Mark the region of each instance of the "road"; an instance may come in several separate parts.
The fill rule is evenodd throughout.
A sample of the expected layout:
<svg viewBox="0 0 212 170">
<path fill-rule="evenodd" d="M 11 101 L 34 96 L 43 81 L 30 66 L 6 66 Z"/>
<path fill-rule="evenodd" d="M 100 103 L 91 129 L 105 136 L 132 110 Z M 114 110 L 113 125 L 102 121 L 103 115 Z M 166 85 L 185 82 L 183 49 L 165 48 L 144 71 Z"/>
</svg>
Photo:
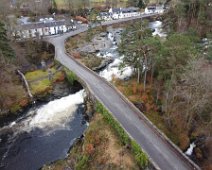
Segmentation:
<svg viewBox="0 0 212 170">
<path fill-rule="evenodd" d="M 154 127 L 138 109 L 122 95 L 109 83 L 103 79 L 93 72 L 83 66 L 77 62 L 71 57 L 66 54 L 65 45 L 65 40 L 69 37 L 76 35 L 87 30 L 87 26 L 83 26 L 76 30 L 77 31 L 70 32 L 61 36 L 49 37 L 45 39 L 51 43 L 55 46 L 55 51 L 56 59 L 62 64 L 71 70 L 85 82 L 90 91 L 97 99 L 101 101 L 108 110 L 112 113 L 114 117 L 122 126 L 131 137 L 137 141 L 137 142 L 142 148 L 149 156 L 151 160 L 158 169 L 167 170 L 182 170 L 201 169 L 191 161 L 176 147 Z M 133 18 L 127 19 L 117 20 L 106 22 L 102 25 L 108 25 L 130 20 Z M 140 17 L 136 17 L 135 19 Z"/>
</svg>

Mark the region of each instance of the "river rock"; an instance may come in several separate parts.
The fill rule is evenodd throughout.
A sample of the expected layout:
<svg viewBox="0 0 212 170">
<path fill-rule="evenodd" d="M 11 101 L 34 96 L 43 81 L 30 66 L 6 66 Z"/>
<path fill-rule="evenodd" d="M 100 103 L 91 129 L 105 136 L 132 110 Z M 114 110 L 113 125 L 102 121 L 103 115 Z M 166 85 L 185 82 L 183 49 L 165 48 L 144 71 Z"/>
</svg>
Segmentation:
<svg viewBox="0 0 212 170">
<path fill-rule="evenodd" d="M 107 36 L 107 32 L 103 32 L 98 35 L 101 37 L 106 37 Z"/>
<path fill-rule="evenodd" d="M 97 72 L 102 70 L 103 69 L 115 60 L 112 58 L 107 58 L 103 60 L 102 60 L 101 64 L 97 67 L 92 68 L 93 71 L 97 71 Z"/>
<path fill-rule="evenodd" d="M 95 111 L 93 101 L 88 97 L 90 96 L 86 96 L 84 100 L 85 100 L 85 115 L 89 121 L 91 119 L 94 113 L 94 109 Z"/>
<path fill-rule="evenodd" d="M 100 35 L 96 35 L 92 40 L 90 43 L 87 43 L 82 46 L 81 47 L 77 49 L 77 51 L 85 53 L 96 53 L 96 52 L 104 50 L 112 47 L 113 44 L 112 43 L 106 36 L 108 34 L 104 33 L 100 33 Z"/>
<path fill-rule="evenodd" d="M 52 94 L 55 98 L 60 98 L 64 96 L 67 96 L 70 92 L 69 88 L 67 83 L 60 82 L 55 84 L 53 89 Z"/>
</svg>

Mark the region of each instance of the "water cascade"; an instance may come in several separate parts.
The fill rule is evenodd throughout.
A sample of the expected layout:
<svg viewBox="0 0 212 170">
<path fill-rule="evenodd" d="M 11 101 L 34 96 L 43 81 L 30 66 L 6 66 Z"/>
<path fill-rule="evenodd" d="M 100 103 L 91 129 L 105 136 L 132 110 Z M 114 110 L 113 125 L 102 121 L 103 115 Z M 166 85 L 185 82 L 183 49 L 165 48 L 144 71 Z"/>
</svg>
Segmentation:
<svg viewBox="0 0 212 170">
<path fill-rule="evenodd" d="M 36 109 L 32 108 L 28 112 L 18 119 L 10 124 L 0 128 L 0 169 L 5 170 L 21 169 L 22 170 L 31 170 L 38 169 L 45 164 L 49 163 L 56 160 L 65 158 L 70 147 L 76 139 L 82 135 L 87 126 L 83 116 L 84 106 L 84 89 L 78 92 L 62 98 L 51 101 L 45 105 L 39 106 L 38 105 Z"/>
<path fill-rule="evenodd" d="M 191 156 L 193 152 L 193 150 L 196 146 L 194 142 L 192 143 L 191 143 L 189 147 L 186 151 L 185 154 L 189 156 Z"/>
</svg>

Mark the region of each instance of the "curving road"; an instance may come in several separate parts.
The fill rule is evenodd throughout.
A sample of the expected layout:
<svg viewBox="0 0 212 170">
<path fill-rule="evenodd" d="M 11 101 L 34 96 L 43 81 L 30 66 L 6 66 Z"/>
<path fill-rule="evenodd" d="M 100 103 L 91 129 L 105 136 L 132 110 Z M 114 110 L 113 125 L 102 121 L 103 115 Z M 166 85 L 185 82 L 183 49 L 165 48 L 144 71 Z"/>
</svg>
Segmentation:
<svg viewBox="0 0 212 170">
<path fill-rule="evenodd" d="M 155 128 L 138 109 L 121 94 L 109 83 L 103 79 L 93 72 L 83 66 L 77 62 L 71 57 L 66 54 L 65 45 L 65 40 L 69 37 L 76 35 L 87 30 L 87 26 L 82 26 L 75 31 L 65 34 L 61 36 L 48 37 L 44 39 L 51 43 L 55 46 L 56 59 L 62 64 L 71 70 L 84 81 L 91 92 L 95 97 L 103 103 L 108 110 L 112 113 L 115 118 L 122 126 L 130 136 L 136 140 L 137 142 L 149 156 L 152 162 L 153 162 L 157 169 L 168 170 L 184 170 L 201 169 L 191 161 L 175 146 Z M 105 22 L 103 25 L 108 25 L 139 18 L 151 16 L 149 15 L 132 18 L 124 19 Z"/>
</svg>

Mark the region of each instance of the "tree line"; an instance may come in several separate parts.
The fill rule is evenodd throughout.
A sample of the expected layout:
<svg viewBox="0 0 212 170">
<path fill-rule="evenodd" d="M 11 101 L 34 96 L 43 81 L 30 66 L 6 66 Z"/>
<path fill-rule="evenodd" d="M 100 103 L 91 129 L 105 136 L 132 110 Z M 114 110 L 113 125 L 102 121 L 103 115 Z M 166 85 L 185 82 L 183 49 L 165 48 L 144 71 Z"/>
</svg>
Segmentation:
<svg viewBox="0 0 212 170">
<path fill-rule="evenodd" d="M 211 61 L 208 56 L 212 54 L 203 55 L 201 43 L 201 38 L 197 32 L 189 29 L 184 32 L 173 32 L 167 35 L 167 36 L 164 40 L 157 36 L 152 36 L 152 30 L 148 28 L 148 22 L 146 21 L 139 22 L 134 23 L 127 27 L 125 31 L 122 33 L 121 42 L 119 46 L 119 53 L 124 54 L 123 62 L 120 67 L 130 66 L 133 68 L 137 78 L 137 83 L 143 83 L 143 91 L 145 92 L 147 86 L 152 88 L 152 93 L 155 103 L 162 112 L 162 115 L 167 127 L 173 130 L 191 137 L 194 131 L 197 131 L 198 127 L 201 126 L 201 132 L 206 135 L 211 135 L 212 119 L 212 108 L 211 104 L 212 100 L 212 72 Z"/>
</svg>

